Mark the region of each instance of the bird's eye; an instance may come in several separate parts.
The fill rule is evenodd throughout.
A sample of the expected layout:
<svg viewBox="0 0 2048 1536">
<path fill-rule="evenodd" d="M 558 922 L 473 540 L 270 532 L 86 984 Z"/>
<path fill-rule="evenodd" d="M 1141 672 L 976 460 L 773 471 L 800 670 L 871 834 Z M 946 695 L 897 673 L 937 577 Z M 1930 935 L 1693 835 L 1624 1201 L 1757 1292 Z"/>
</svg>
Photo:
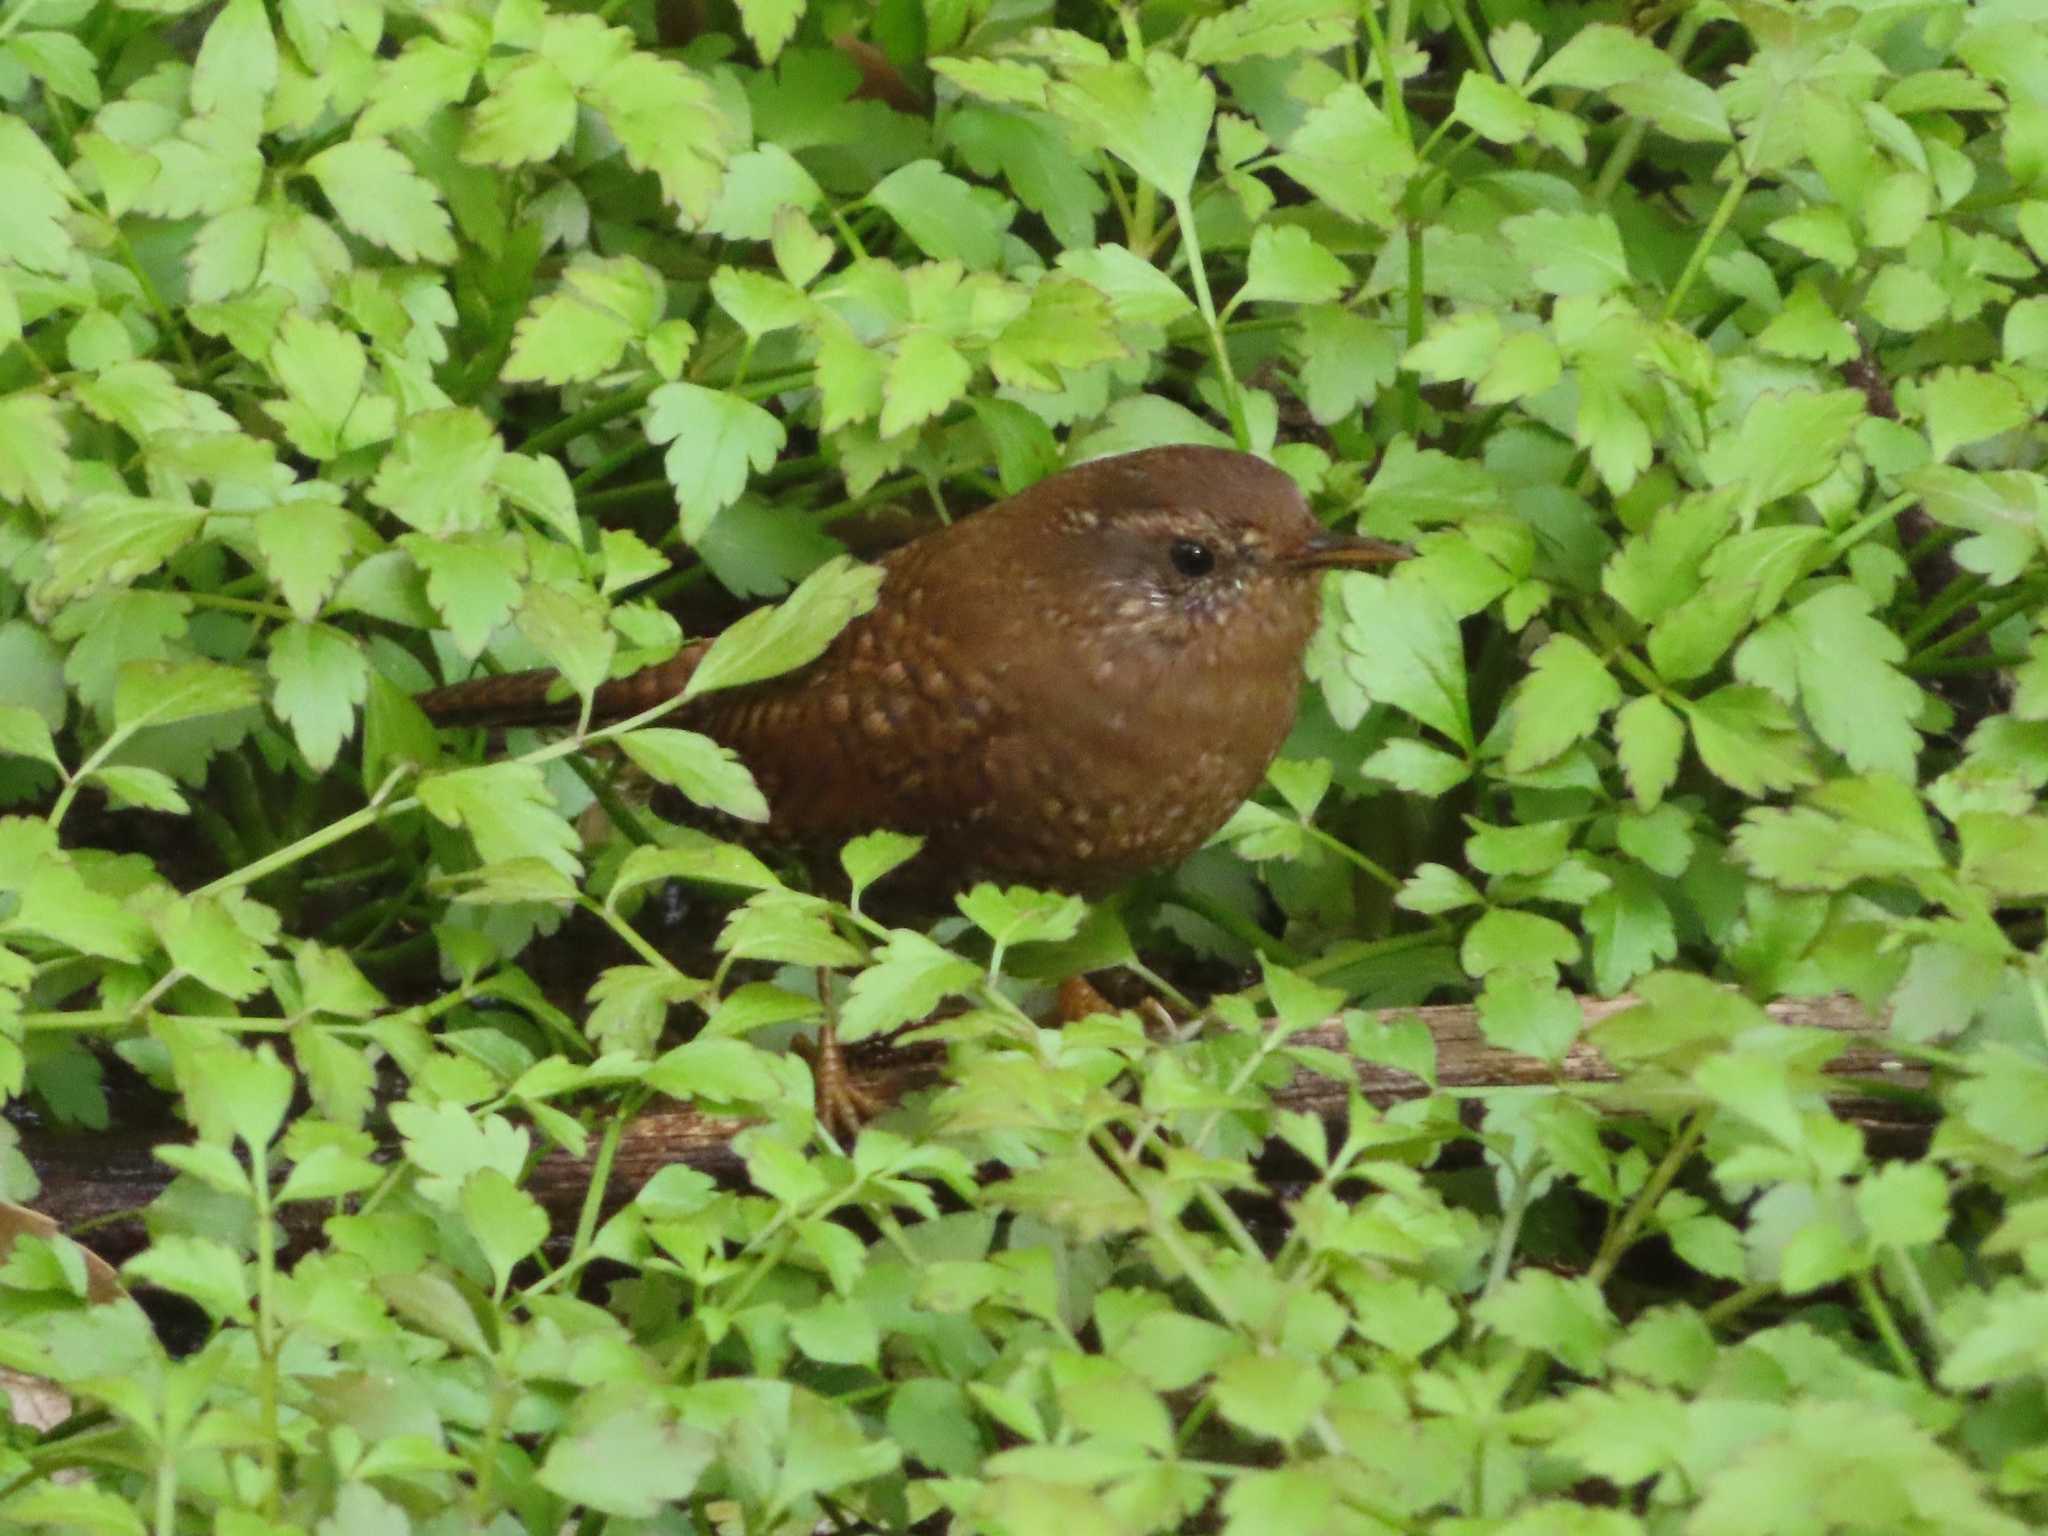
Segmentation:
<svg viewBox="0 0 2048 1536">
<path fill-rule="evenodd" d="M 1209 545 L 1193 539 L 1178 539 L 1172 544 L 1168 555 L 1176 570 L 1185 577 L 1198 578 L 1213 573 L 1217 559 Z"/>
</svg>

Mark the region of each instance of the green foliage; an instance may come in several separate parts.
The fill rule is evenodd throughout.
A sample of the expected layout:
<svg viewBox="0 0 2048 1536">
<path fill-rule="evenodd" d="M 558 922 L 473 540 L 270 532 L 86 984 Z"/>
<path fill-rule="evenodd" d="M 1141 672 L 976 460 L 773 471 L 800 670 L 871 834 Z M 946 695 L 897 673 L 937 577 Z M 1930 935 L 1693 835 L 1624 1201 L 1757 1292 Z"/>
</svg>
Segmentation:
<svg viewBox="0 0 2048 1536">
<path fill-rule="evenodd" d="M 2048 50 L 2034 1 L 1696 5 L 1615 15 L 1580 5 L 814 3 L 744 0 L 732 7 L 20 0 L 0 15 L 0 1091 L 63 1125 L 105 1127 L 112 1072 L 158 1089 L 188 1126 L 124 1279 L 183 1298 L 199 1321 L 173 1351 L 131 1302 L 91 1308 L 76 1248 L 24 1237 L 0 1267 L 0 1355 L 66 1390 L 79 1417 L 0 1444 L 5 1528 L 179 1533 L 930 1528 L 969 1531 L 2025 1531 L 2048 1521 L 2048 957 L 2048 298 Z M 813 658 L 876 591 L 840 541 L 872 508 L 986 501 L 1075 458 L 1178 440 L 1236 443 L 1281 463 L 1329 521 L 1414 545 L 1394 574 L 1333 576 L 1299 728 L 1263 792 L 1187 867 L 1116 907 L 984 887 L 929 933 L 884 921 L 908 839 L 877 833 L 844 850 L 845 903 L 749 850 L 627 804 L 622 762 L 732 827 L 766 813 L 743 764 L 672 723 L 437 739 L 410 695 L 474 670 L 553 666 L 569 701 L 675 652 L 704 585 L 779 602 L 723 629 L 690 686 L 739 687 Z M 941 1082 L 846 1148 L 822 1131 L 789 1034 L 831 1013 L 855 1040 L 925 1021 Z M 1931 1071 L 1920 1146 L 1882 1147 L 1829 1107 L 1823 1070 L 1844 1042 L 1763 1005 L 1838 992 L 1888 1019 L 1886 1049 Z M 1259 976 L 1165 1040 L 1129 1013 L 1037 1024 L 1031 979 L 1142 955 L 1167 978 Z M 1413 1003 L 1470 1002 L 1487 1043 L 1553 1065 L 1597 1052 L 1619 1083 L 1445 1091 Z M 738 1120 L 739 1177 L 615 1171 L 624 1129 L 658 1097 Z M 1416 1076 L 1422 1096 L 1330 1122 L 1287 1106 L 1290 1081 L 1347 1082 L 1350 1055 Z M 577 1219 L 553 1231 L 534 1170 L 558 1152 L 597 1170 Z M 33 1204 L 37 1181 L 9 1136 L 0 1193 Z M 677 935 L 657 893 L 690 888 Z"/>
</svg>

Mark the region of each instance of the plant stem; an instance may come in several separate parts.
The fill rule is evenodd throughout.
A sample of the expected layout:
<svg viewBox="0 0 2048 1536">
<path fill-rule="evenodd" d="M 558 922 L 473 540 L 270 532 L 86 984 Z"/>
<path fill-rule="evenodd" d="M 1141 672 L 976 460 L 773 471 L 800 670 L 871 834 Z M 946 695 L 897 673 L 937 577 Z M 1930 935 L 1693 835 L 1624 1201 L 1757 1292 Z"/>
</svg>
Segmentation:
<svg viewBox="0 0 2048 1536">
<path fill-rule="evenodd" d="M 1668 321 L 1675 318 L 1690 288 L 1702 270 L 1706 259 L 1731 220 L 1750 183 L 1748 172 L 1742 172 L 1731 180 L 1663 308 L 1661 317 Z"/>
<path fill-rule="evenodd" d="M 1629 1247 L 1633 1245 L 1643 1225 L 1700 1142 L 1711 1117 L 1710 1111 L 1702 1109 L 1694 1111 L 1618 1224 L 1608 1235 L 1586 1275 L 1596 1286 L 1603 1286 Z"/>
<path fill-rule="evenodd" d="M 1172 203 L 1200 314 L 1207 330 L 1223 387 L 1234 440 L 1240 449 L 1250 449 L 1251 441 L 1240 388 L 1232 367 L 1226 339 L 1223 333 L 1211 292 L 1191 204 L 1184 196 L 1175 198 Z"/>
</svg>

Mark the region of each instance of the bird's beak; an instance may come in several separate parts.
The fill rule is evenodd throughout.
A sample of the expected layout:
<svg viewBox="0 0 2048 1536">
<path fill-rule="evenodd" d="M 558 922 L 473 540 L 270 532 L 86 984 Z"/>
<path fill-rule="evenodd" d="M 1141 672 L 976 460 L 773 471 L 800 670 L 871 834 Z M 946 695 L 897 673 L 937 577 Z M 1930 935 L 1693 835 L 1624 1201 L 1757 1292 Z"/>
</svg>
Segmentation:
<svg viewBox="0 0 2048 1536">
<path fill-rule="evenodd" d="M 1403 546 L 1368 536 L 1349 534 L 1326 530 L 1312 537 L 1296 549 L 1289 562 L 1298 568 L 1315 570 L 1370 567 L 1396 563 L 1412 557 L 1413 552 Z"/>
</svg>

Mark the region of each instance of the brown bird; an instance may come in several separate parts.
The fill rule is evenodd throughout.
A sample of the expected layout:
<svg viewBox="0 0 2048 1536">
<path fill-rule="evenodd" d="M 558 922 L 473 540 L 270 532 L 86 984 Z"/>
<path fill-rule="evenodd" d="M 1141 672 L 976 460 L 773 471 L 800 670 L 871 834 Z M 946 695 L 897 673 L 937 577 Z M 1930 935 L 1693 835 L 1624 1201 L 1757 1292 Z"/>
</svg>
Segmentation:
<svg viewBox="0 0 2048 1536">
<path fill-rule="evenodd" d="M 877 602 L 810 665 L 782 677 L 697 698 L 669 720 L 730 746 L 752 771 L 771 809 L 762 837 L 828 863 L 846 838 L 884 827 L 926 838 L 912 880 L 934 895 L 990 878 L 1096 895 L 1197 849 L 1257 786 L 1294 720 L 1303 654 L 1320 610 L 1318 574 L 1330 568 L 1376 566 L 1406 557 L 1400 546 L 1323 529 L 1287 474 L 1246 453 L 1170 445 L 1081 464 L 887 555 Z M 456 683 L 418 698 L 437 724 L 503 726 L 575 721 L 578 701 L 548 699 L 555 674 L 543 670 Z M 634 715 L 681 690 L 704 651 L 703 644 L 596 690 L 593 723 Z M 828 1022 L 816 1053 L 820 1112 L 841 1115 L 853 1104 Z"/>
</svg>

